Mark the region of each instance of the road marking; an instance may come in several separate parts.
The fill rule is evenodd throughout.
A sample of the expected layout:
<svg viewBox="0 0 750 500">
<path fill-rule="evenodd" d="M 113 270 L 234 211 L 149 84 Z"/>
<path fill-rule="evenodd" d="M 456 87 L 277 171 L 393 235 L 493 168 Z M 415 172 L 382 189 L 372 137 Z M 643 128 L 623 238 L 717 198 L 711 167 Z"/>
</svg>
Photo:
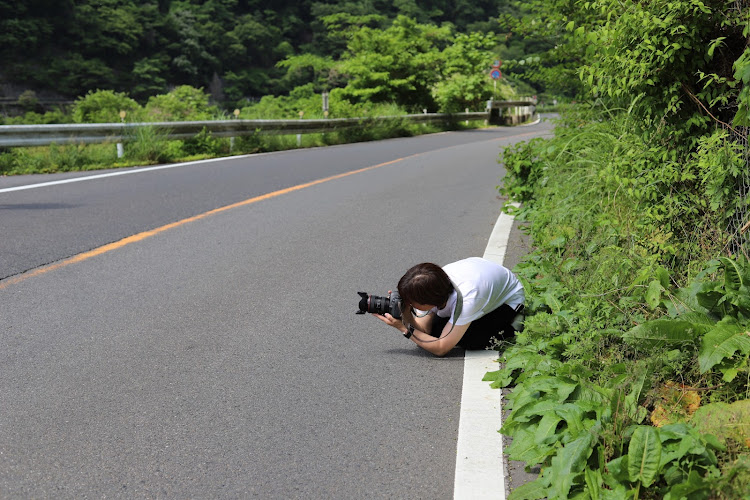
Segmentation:
<svg viewBox="0 0 750 500">
<path fill-rule="evenodd" d="M 76 255 L 52 264 L 46 265 L 10 278 L 0 281 L 0 290 L 30 278 L 86 260 L 120 248 L 174 228 L 223 212 L 236 208 L 249 205 L 320 184 L 400 162 L 412 156 L 408 156 L 386 162 L 331 176 L 268 193 L 239 202 L 215 209 L 150 230 L 139 233 Z"/>
<path fill-rule="evenodd" d="M 498 352 L 493 350 L 465 351 L 463 382 L 459 421 L 454 489 L 454 500 L 478 500 L 485 499 L 502 500 L 506 499 L 503 457 L 502 436 L 498 431 L 502 424 L 502 391 L 490 388 L 490 384 L 481 380 L 487 372 L 497 370 Z M 513 221 L 513 216 L 502 213 L 496 223 L 485 250 L 484 258 L 503 264 Z"/>
<path fill-rule="evenodd" d="M 177 168 L 199 164 L 242 158 L 251 155 L 245 155 L 241 156 L 237 156 L 216 158 L 158 166 L 148 167 L 140 167 L 133 169 L 79 177 L 26 185 L 24 185 L 0 189 L 0 193 L 12 192 L 71 183 L 80 182 L 111 177 L 140 173 L 165 169 Z"/>
<path fill-rule="evenodd" d="M 223 207 L 157 228 L 130 236 L 117 241 L 45 266 L 40 267 L 0 281 L 0 290 L 25 280 L 87 259 L 144 239 L 167 230 L 234 208 L 258 202 L 311 186 L 352 175 L 398 162 L 423 154 L 461 146 L 461 144 L 410 155 L 383 163 L 309 182 L 263 195 Z M 103 178 L 185 166 L 223 160 L 242 158 L 244 156 L 235 156 L 158 166 L 141 168 L 119 172 L 113 172 L 88 176 L 0 189 L 0 193 L 50 186 Z M 510 138 L 519 138 L 535 134 L 537 132 L 528 132 L 506 137 L 493 138 L 489 141 L 498 141 Z M 272 153 L 258 153 L 262 154 L 274 154 Z"/>
</svg>

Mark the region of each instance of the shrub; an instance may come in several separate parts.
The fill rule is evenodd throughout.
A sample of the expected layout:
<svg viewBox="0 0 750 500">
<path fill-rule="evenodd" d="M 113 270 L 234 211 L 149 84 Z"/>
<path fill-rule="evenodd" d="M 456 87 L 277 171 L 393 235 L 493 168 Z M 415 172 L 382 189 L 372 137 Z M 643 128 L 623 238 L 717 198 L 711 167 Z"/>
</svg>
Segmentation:
<svg viewBox="0 0 750 500">
<path fill-rule="evenodd" d="M 120 111 L 126 112 L 126 120 L 130 122 L 138 121 L 142 116 L 142 108 L 138 103 L 123 93 L 115 92 L 111 90 L 98 90 L 88 92 L 87 94 L 76 101 L 73 107 L 73 119 L 75 123 L 117 123 L 121 122 Z"/>
<path fill-rule="evenodd" d="M 188 85 L 182 85 L 168 93 L 150 97 L 145 107 L 146 114 L 151 121 L 177 121 L 208 120 L 219 113 L 217 107 L 209 105 L 209 95 L 204 93 L 202 89 L 195 88 Z"/>
<path fill-rule="evenodd" d="M 201 132 L 191 138 L 184 141 L 182 150 L 189 155 L 203 155 L 214 156 L 228 152 L 228 141 L 215 137 L 204 127 Z"/>
</svg>

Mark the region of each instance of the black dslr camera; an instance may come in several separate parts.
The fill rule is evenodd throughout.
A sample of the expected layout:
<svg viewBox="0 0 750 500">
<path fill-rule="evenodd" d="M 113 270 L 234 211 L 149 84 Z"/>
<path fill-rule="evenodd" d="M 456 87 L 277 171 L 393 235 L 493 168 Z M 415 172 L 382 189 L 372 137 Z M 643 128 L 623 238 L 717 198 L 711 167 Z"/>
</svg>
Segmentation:
<svg viewBox="0 0 750 500">
<path fill-rule="evenodd" d="M 374 313 L 382 315 L 388 313 L 396 319 L 402 319 L 402 301 L 400 296 L 396 290 L 386 297 L 373 295 L 369 295 L 364 292 L 358 292 L 361 298 L 359 302 L 359 309 L 356 314 Z"/>
</svg>

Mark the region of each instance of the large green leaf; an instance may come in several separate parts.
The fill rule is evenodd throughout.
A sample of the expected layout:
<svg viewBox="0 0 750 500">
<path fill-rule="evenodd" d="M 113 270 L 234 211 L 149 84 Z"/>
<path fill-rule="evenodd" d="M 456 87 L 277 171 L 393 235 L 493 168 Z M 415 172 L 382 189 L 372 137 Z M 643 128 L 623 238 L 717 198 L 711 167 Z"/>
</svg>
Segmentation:
<svg viewBox="0 0 750 500">
<path fill-rule="evenodd" d="M 616 484 L 626 483 L 629 479 L 628 470 L 629 463 L 628 459 L 628 455 L 624 455 L 615 459 L 614 459 L 607 463 L 606 468 L 609 472 L 603 478 L 610 488 L 614 488 Z"/>
<path fill-rule="evenodd" d="M 602 487 L 603 480 L 601 470 L 597 469 L 593 470 L 586 468 L 584 472 L 584 478 L 586 486 L 586 490 L 591 500 L 600 500 L 602 497 Z"/>
<path fill-rule="evenodd" d="M 647 289 L 646 298 L 646 302 L 651 310 L 655 310 L 659 305 L 661 301 L 661 296 L 663 288 L 662 284 L 657 280 L 652 280 Z"/>
<path fill-rule="evenodd" d="M 706 313 L 701 311 L 693 311 L 680 315 L 679 319 L 685 321 L 698 325 L 701 325 L 706 332 L 710 330 L 717 322 L 717 320 Z"/>
<path fill-rule="evenodd" d="M 679 319 L 659 319 L 643 323 L 633 328 L 624 334 L 623 338 L 627 343 L 649 349 L 668 345 L 671 346 L 684 344 L 693 342 L 701 335 L 708 331 L 708 326 L 704 324 L 694 323 Z"/>
<path fill-rule="evenodd" d="M 688 475 L 687 480 L 673 486 L 670 490 L 664 497 L 664 500 L 681 500 L 686 498 L 693 499 L 706 499 L 710 498 L 711 489 L 711 485 L 705 481 L 696 470 L 691 470 Z"/>
<path fill-rule="evenodd" d="M 539 479 L 522 485 L 512 491 L 507 500 L 534 500 L 546 498 L 548 489 Z"/>
<path fill-rule="evenodd" d="M 565 402 L 572 392 L 577 388 L 579 384 L 573 380 L 566 377 L 552 376 L 541 376 L 535 378 L 533 382 L 533 388 L 538 391 L 552 397 L 560 402 Z"/>
<path fill-rule="evenodd" d="M 544 398 L 521 406 L 514 410 L 512 416 L 513 421 L 518 422 L 526 422 L 543 416 L 554 410 L 561 404 L 552 398 Z"/>
<path fill-rule="evenodd" d="M 585 433 L 563 447 L 551 461 L 552 475 L 554 478 L 550 487 L 550 498 L 568 498 L 574 480 L 585 468 L 587 459 L 592 453 L 595 442 L 593 433 Z"/>
<path fill-rule="evenodd" d="M 528 427 L 522 427 L 513 433 L 513 440 L 506 450 L 506 452 L 511 459 L 525 462 L 528 465 L 535 465 L 544 462 L 548 455 L 552 454 L 553 447 L 549 445 L 538 445 L 534 440 L 534 433 L 532 429 Z"/>
<path fill-rule="evenodd" d="M 632 383 L 630 392 L 624 397 L 625 409 L 629 417 L 638 423 L 642 422 L 646 414 L 644 408 L 638 405 L 642 392 L 647 384 L 647 375 L 650 376 L 650 371 L 646 369 L 642 369 L 637 373 L 635 378 Z"/>
<path fill-rule="evenodd" d="M 559 404 L 554 410 L 555 413 L 566 421 L 568 427 L 567 432 L 573 437 L 575 437 L 591 428 L 595 421 L 596 414 L 593 408 L 597 406 L 594 402 L 578 401 L 574 403 Z"/>
<path fill-rule="evenodd" d="M 664 299 L 663 302 L 670 316 L 675 317 L 694 311 L 706 312 L 706 308 L 700 302 L 698 295 L 703 291 L 703 287 L 701 281 L 692 281 L 687 288 L 679 288 L 672 293 L 669 297 Z"/>
<path fill-rule="evenodd" d="M 722 263 L 725 272 L 724 285 L 728 291 L 738 291 L 743 284 L 743 270 L 737 262 L 731 259 L 724 257 L 717 259 Z"/>
<path fill-rule="evenodd" d="M 564 419 L 555 413 L 550 413 L 544 416 L 543 416 L 536 428 L 535 435 L 535 442 L 539 444 L 549 444 L 552 440 L 556 441 L 560 439 L 557 435 L 557 425 Z"/>
<path fill-rule="evenodd" d="M 733 318 L 726 318 L 720 322 L 704 336 L 699 353 L 699 366 L 701 373 L 705 373 L 717 364 L 722 362 L 726 358 L 731 358 L 738 350 L 744 355 L 750 354 L 750 327 L 740 325 Z"/>
<path fill-rule="evenodd" d="M 496 389 L 506 387 L 513 381 L 512 373 L 502 369 L 495 371 L 487 372 L 483 377 L 482 381 L 492 382 L 490 386 L 491 388 Z"/>
<path fill-rule="evenodd" d="M 662 446 L 659 438 L 658 429 L 650 426 L 638 426 L 634 432 L 629 445 L 628 454 L 628 474 L 631 482 L 640 481 L 643 486 L 647 487 L 651 485 L 658 476 L 660 463 Z"/>
</svg>

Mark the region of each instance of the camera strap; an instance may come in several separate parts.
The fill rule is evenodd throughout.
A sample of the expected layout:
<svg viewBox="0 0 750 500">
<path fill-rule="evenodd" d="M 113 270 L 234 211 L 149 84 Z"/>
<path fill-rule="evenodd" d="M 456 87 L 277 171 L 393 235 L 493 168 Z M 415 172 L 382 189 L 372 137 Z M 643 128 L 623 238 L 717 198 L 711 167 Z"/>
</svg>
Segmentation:
<svg viewBox="0 0 750 500">
<path fill-rule="evenodd" d="M 455 326 L 455 323 L 458 319 L 462 311 L 463 300 L 462 293 L 451 279 L 451 283 L 457 295 L 456 300 L 456 305 L 454 309 L 453 316 L 454 322 L 450 324 L 452 325 L 450 330 L 445 336 L 449 335 L 452 331 Z"/>
</svg>

